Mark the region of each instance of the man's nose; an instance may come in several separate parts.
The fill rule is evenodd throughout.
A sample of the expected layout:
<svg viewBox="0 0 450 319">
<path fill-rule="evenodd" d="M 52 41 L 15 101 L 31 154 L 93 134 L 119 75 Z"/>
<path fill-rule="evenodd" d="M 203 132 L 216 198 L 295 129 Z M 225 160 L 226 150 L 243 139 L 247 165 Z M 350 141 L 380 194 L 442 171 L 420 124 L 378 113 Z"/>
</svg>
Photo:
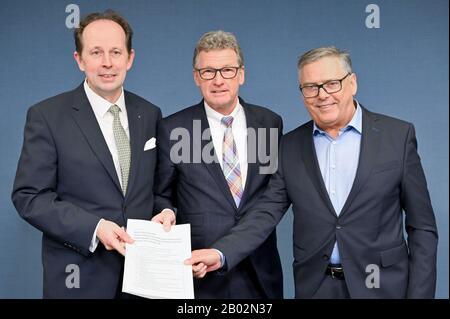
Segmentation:
<svg viewBox="0 0 450 319">
<path fill-rule="evenodd" d="M 223 84 L 224 80 L 224 79 L 221 74 L 219 70 L 218 72 L 217 70 L 216 75 L 213 80 L 212 80 L 215 85 L 219 85 Z"/>
<path fill-rule="evenodd" d="M 105 67 L 110 67 L 111 65 L 111 58 L 109 54 L 104 54 L 102 60 L 102 65 Z"/>
<path fill-rule="evenodd" d="M 330 97 L 330 94 L 326 92 L 327 91 L 323 88 L 325 87 L 319 87 L 318 97 L 321 99 L 326 99 L 329 95 Z"/>
</svg>

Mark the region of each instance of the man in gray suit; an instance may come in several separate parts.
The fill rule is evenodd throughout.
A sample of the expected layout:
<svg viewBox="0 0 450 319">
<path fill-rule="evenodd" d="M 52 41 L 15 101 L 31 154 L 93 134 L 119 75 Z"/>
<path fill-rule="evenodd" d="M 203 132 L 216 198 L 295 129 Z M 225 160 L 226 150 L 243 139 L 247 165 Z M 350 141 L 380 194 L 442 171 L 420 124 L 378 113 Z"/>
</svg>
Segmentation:
<svg viewBox="0 0 450 319">
<path fill-rule="evenodd" d="M 28 110 L 23 147 L 17 170 L 12 197 L 15 207 L 24 219 L 42 232 L 43 298 L 108 298 L 121 297 L 121 279 L 125 250 L 125 242 L 133 241 L 123 228 L 128 218 L 150 219 L 154 203 L 153 190 L 153 177 L 156 164 L 156 151 L 154 147 L 158 121 L 161 117 L 160 109 L 142 98 L 123 89 L 126 74 L 133 64 L 132 33 L 131 27 L 125 19 L 113 11 L 93 13 L 84 18 L 75 32 L 75 47 L 74 58 L 86 77 L 85 81 L 75 89 L 38 103 Z"/>
<path fill-rule="evenodd" d="M 280 150 L 278 171 L 272 178 L 264 195 L 245 217 L 225 236 L 210 246 L 221 251 L 226 258 L 227 270 L 231 269 L 271 232 L 292 203 L 294 216 L 294 270 L 296 298 L 434 298 L 436 274 L 437 229 L 424 174 L 418 153 L 414 128 L 412 124 L 383 115 L 370 112 L 354 99 L 357 91 L 357 78 L 352 69 L 349 54 L 334 47 L 321 47 L 305 53 L 298 62 L 299 81 L 304 103 L 313 120 L 283 136 Z M 207 270 L 195 273 L 199 277 L 222 266 L 213 249 L 195 250 L 189 264 L 207 264 Z M 405 227 L 408 237 L 403 236 L 403 212 L 406 214 Z"/>
</svg>

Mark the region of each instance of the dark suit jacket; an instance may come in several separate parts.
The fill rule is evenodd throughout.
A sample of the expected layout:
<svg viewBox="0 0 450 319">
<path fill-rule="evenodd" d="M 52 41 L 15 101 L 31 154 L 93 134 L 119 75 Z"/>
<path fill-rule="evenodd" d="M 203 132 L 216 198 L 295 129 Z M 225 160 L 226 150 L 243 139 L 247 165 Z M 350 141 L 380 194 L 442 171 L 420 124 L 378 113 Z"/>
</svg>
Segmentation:
<svg viewBox="0 0 450 319">
<path fill-rule="evenodd" d="M 24 143 L 17 170 L 12 197 L 13 202 L 20 215 L 32 225 L 43 232 L 42 249 L 42 258 L 44 274 L 43 287 L 44 298 L 111 298 L 115 296 L 122 268 L 123 258 L 119 253 L 107 251 L 100 242 L 93 254 L 88 249 L 97 224 L 102 217 L 125 227 L 127 218 L 151 219 L 154 202 L 152 190 L 154 171 L 157 157 L 155 148 L 144 152 L 144 143 L 157 134 L 157 123 L 161 116 L 159 108 L 132 93 L 125 91 L 125 99 L 129 124 L 131 148 L 131 166 L 127 194 L 123 196 L 111 155 L 82 85 L 74 90 L 58 95 L 31 107 L 28 112 L 24 135 Z M 66 278 L 73 273 L 71 264 L 78 266 L 80 271 L 80 288 L 66 288 Z"/>
<path fill-rule="evenodd" d="M 158 131 L 158 165 L 155 186 L 155 212 L 158 213 L 165 208 L 177 209 L 177 224 L 190 223 L 191 227 L 192 250 L 208 247 L 232 228 L 257 200 L 267 185 L 270 175 L 259 174 L 259 168 L 263 166 L 259 160 L 248 164 L 248 172 L 242 200 L 238 208 L 235 204 L 219 163 L 205 163 L 200 158 L 199 151 L 213 141 L 210 137 L 205 139 L 200 143 L 199 139 L 203 131 L 209 127 L 203 101 L 197 105 L 185 109 L 162 120 Z M 274 230 L 268 234 L 268 238 L 255 247 L 248 258 L 239 264 L 238 268 L 243 268 L 256 273 L 257 285 L 261 285 L 265 295 L 270 298 L 282 298 L 283 291 L 282 270 L 276 242 L 276 234 Z M 233 274 L 217 272 L 213 272 L 202 279 L 194 281 L 196 298 L 236 298 L 230 283 L 233 279 Z M 277 141 L 281 134 L 282 128 L 282 121 L 280 117 L 268 109 L 258 106 L 246 104 L 241 98 L 240 102 L 244 109 L 248 128 L 278 128 Z M 175 143 L 179 143 L 179 137 L 175 136 L 175 140 L 170 140 L 170 134 L 182 128 L 190 134 L 190 163 L 174 163 L 170 157 L 170 152 Z M 262 141 L 267 147 L 269 134 L 266 135 L 267 139 Z"/>
<path fill-rule="evenodd" d="M 339 217 L 335 213 L 324 184 L 315 152 L 313 140 L 313 125 L 312 120 L 284 136 L 280 148 L 280 164 L 278 172 L 274 174 L 265 193 L 257 205 L 228 235 L 213 245 L 224 253 L 230 267 L 236 264 L 271 232 L 289 206 L 293 204 L 294 222 L 294 261 L 293 265 L 297 298 L 312 298 L 325 276 L 325 272 L 334 244 L 337 239 L 347 285 L 351 298 L 432 298 L 435 292 L 436 270 L 437 230 L 424 174 L 417 151 L 417 144 L 413 124 L 370 112 L 363 108 L 363 128 L 359 163 L 353 186 Z M 366 267 L 372 264 L 379 268 L 380 287 L 370 289 L 365 286 L 366 278 L 374 271 Z M 405 226 L 408 237 L 407 242 L 402 234 Z M 404 226 L 402 210 L 406 217 Z"/>
</svg>

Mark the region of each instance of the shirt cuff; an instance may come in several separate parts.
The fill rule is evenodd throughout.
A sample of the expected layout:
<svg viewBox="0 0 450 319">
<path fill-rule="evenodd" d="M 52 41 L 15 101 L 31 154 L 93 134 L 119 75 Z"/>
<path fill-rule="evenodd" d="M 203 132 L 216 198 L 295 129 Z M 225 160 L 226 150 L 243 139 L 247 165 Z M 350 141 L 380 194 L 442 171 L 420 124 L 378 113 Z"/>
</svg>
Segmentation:
<svg viewBox="0 0 450 319">
<path fill-rule="evenodd" d="M 89 251 L 93 254 L 97 247 L 98 246 L 99 240 L 96 235 L 97 234 L 97 230 L 100 223 L 103 219 L 101 219 L 98 223 L 93 234 L 93 235 L 90 246 L 89 247 Z"/>
<path fill-rule="evenodd" d="M 217 249 L 216 249 L 212 248 L 219 253 L 220 257 L 220 264 L 221 262 L 220 268 L 222 268 L 225 264 L 225 257 L 221 251 Z"/>
</svg>

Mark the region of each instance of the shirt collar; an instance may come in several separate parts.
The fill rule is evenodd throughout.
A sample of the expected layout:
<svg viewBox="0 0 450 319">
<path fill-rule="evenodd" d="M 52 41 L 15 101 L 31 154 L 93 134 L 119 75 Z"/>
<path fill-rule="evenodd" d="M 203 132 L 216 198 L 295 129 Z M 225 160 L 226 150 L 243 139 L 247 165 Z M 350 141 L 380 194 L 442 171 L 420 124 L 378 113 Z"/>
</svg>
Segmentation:
<svg viewBox="0 0 450 319">
<path fill-rule="evenodd" d="M 225 117 L 224 115 L 216 111 L 212 108 L 204 101 L 204 105 L 206 114 L 208 119 L 216 121 L 220 123 L 223 117 Z M 239 115 L 242 109 L 242 106 L 239 101 L 238 101 L 236 106 L 230 114 L 226 116 L 231 116 L 235 119 L 237 115 Z"/>
<path fill-rule="evenodd" d="M 84 89 L 86 93 L 88 99 L 94 112 L 97 116 L 104 117 L 113 103 L 108 101 L 99 95 L 90 88 L 86 79 L 84 82 Z M 122 112 L 126 114 L 126 111 L 123 86 L 122 88 L 120 96 L 114 104 L 120 108 Z"/>
<path fill-rule="evenodd" d="M 358 101 L 354 100 L 356 104 L 356 110 L 351 120 L 350 121 L 344 128 L 340 129 L 341 132 L 344 132 L 348 130 L 352 129 L 356 130 L 359 134 L 362 134 L 362 111 Z M 315 122 L 313 122 L 313 135 L 322 134 L 326 134 L 326 132 L 321 129 L 317 126 Z"/>
</svg>

